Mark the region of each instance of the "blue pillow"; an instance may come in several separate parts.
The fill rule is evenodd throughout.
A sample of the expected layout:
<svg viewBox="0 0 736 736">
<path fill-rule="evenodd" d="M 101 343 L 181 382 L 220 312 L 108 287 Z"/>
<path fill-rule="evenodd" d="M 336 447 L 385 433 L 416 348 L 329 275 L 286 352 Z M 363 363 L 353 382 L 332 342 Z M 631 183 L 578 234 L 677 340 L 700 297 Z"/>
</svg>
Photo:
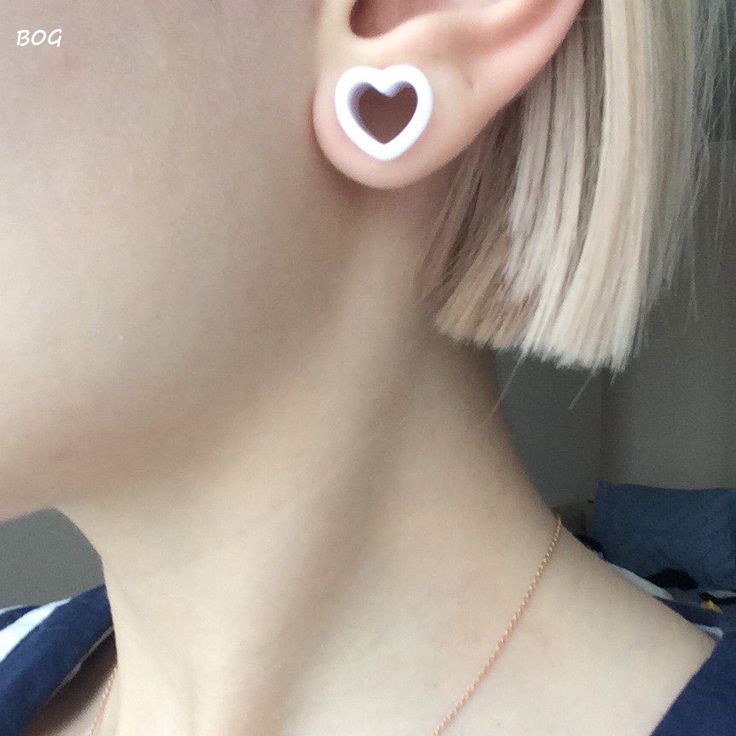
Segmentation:
<svg viewBox="0 0 736 736">
<path fill-rule="evenodd" d="M 645 577 L 669 568 L 685 571 L 694 578 L 701 587 L 736 591 L 736 488 L 666 489 L 633 484 L 614 484 L 600 480 L 597 488 L 590 534 L 601 545 L 603 558 Z"/>
</svg>

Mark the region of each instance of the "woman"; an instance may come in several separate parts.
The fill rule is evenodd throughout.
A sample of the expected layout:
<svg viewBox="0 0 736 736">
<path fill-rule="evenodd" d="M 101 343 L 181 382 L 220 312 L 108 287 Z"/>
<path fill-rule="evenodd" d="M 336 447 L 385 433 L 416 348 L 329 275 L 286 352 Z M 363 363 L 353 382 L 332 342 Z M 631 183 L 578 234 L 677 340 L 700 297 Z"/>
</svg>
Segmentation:
<svg viewBox="0 0 736 736">
<path fill-rule="evenodd" d="M 443 726 L 452 734 L 644 734 L 680 734 L 664 717 L 720 646 L 709 633 L 623 579 L 556 521 L 521 465 L 497 406 L 499 389 L 478 346 L 511 347 L 568 365 L 621 370 L 632 353 L 643 317 L 674 270 L 705 147 L 710 82 L 715 77 L 720 3 L 625 0 L 437 0 L 400 5 L 390 0 L 324 0 L 318 5 L 247 0 L 128 2 L 36 8 L 7 2 L 0 11 L 3 28 L 64 27 L 60 48 L 2 48 L 3 248 L 1 488 L 4 518 L 54 505 L 79 526 L 101 555 L 115 636 L 93 670 L 86 668 L 35 713 L 27 734 L 178 735 L 432 734 L 501 639 L 489 676 Z M 714 716 L 736 716 L 732 689 Z M 392 96 L 369 92 L 367 66 Z"/>
</svg>

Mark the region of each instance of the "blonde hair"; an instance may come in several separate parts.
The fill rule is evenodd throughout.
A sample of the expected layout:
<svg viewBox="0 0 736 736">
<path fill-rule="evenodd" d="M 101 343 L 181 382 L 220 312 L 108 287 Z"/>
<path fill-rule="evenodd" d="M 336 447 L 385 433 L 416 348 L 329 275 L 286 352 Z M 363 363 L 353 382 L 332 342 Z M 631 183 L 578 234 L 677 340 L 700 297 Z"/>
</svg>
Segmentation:
<svg viewBox="0 0 736 736">
<path fill-rule="evenodd" d="M 714 126 L 713 99 L 727 26 L 726 4 L 721 0 L 589 0 L 556 55 L 520 96 L 496 116 L 462 157 L 417 269 L 419 294 L 433 306 L 436 329 L 454 339 L 497 348 L 518 348 L 522 354 L 555 359 L 557 365 L 620 370 L 640 343 L 643 322 L 662 287 L 671 285 L 708 161 L 708 138 Z"/>
</svg>

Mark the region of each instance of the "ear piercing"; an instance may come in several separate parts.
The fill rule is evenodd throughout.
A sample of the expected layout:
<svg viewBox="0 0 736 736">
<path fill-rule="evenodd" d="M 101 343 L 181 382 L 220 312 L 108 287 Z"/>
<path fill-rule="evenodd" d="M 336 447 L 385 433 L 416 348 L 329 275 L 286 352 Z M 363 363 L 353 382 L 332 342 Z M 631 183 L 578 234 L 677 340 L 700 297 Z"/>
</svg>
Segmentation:
<svg viewBox="0 0 736 736">
<path fill-rule="evenodd" d="M 431 85 L 426 75 L 416 67 L 408 64 L 397 64 L 382 70 L 367 66 L 357 66 L 347 69 L 338 80 L 335 93 L 335 102 L 337 118 L 343 130 L 355 145 L 375 159 L 384 162 L 396 159 L 412 147 L 422 135 L 428 125 L 433 109 L 433 94 Z M 399 90 L 407 86 L 413 87 L 417 97 L 416 109 L 408 124 L 396 137 L 385 143 L 377 140 L 361 125 L 358 105 L 360 97 L 367 88 L 372 87 L 385 96 L 395 97 Z"/>
</svg>

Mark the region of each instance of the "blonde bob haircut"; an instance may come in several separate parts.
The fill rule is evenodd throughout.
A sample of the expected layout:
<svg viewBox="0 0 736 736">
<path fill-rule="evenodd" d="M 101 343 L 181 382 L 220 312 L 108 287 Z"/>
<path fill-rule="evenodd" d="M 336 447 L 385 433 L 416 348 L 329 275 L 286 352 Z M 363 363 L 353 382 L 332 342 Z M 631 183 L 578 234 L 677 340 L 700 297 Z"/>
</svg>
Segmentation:
<svg viewBox="0 0 736 736">
<path fill-rule="evenodd" d="M 640 344 L 643 321 L 663 286 L 669 287 L 684 250 L 682 246 L 708 162 L 708 142 L 716 122 L 714 95 L 726 51 L 728 18 L 725 0 L 589 0 L 557 53 L 530 85 L 493 119 L 462 157 L 418 264 L 417 281 L 421 298 L 430 303 L 437 330 L 457 340 L 495 348 L 513 348 L 567 366 L 620 370 Z"/>
</svg>

